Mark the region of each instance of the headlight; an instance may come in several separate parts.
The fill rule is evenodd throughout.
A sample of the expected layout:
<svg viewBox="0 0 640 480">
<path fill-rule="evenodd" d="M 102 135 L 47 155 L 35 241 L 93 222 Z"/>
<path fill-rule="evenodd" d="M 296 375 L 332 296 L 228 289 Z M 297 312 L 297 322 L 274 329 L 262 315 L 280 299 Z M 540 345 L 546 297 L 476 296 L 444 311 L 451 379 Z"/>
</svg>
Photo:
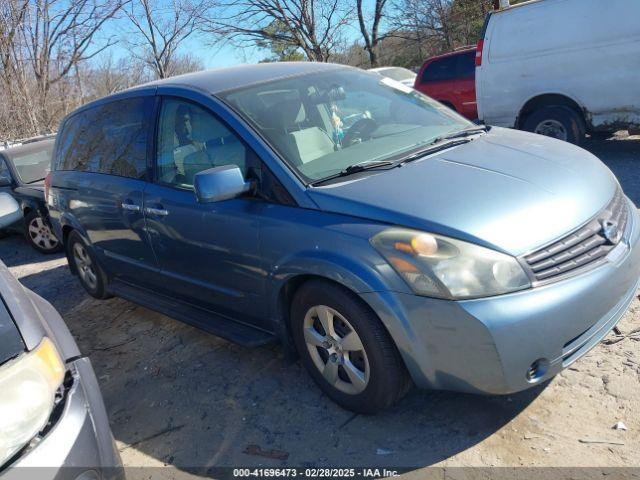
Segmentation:
<svg viewBox="0 0 640 480">
<path fill-rule="evenodd" d="M 5 462 L 33 438 L 40 431 L 45 427 L 52 411 L 56 392 L 64 379 L 65 368 L 51 340 L 44 338 L 36 349 L 24 354 L 0 367 L 0 466 Z"/>
<path fill-rule="evenodd" d="M 484 297 L 520 290 L 530 287 L 529 279 L 515 258 L 477 245 L 438 235 L 400 228 L 393 228 L 379 233 L 370 240 L 372 244 L 405 280 L 416 294 L 441 298 L 458 299 Z"/>
</svg>

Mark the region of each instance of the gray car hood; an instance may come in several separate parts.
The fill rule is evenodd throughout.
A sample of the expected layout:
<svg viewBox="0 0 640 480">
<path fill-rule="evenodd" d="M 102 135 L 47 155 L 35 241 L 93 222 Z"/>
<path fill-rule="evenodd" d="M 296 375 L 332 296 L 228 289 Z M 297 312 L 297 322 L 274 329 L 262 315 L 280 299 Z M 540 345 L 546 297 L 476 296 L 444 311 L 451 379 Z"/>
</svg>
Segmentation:
<svg viewBox="0 0 640 480">
<path fill-rule="evenodd" d="M 341 182 L 310 188 L 308 193 L 322 210 L 351 215 L 451 236 L 477 243 L 515 255 L 527 253 L 563 236 L 595 216 L 612 198 L 617 187 L 616 179 L 597 157 L 582 149 L 567 143 L 533 134 L 494 127 L 487 133 L 477 137 L 473 141 L 389 170 L 368 172 L 348 177 Z"/>
</svg>

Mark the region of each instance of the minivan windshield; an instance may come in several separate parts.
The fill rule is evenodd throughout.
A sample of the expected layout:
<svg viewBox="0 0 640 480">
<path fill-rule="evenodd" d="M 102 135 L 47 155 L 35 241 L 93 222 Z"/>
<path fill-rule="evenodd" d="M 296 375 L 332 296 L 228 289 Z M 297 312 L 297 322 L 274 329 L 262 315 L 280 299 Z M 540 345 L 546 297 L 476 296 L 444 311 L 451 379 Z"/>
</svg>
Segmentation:
<svg viewBox="0 0 640 480">
<path fill-rule="evenodd" d="M 11 155 L 10 158 L 14 165 L 17 173 L 21 182 L 25 184 L 35 183 L 44 179 L 50 166 L 53 147 L 53 141 L 41 150 L 19 155 Z"/>
<path fill-rule="evenodd" d="M 232 90 L 219 95 L 253 125 L 298 175 L 308 182 L 316 182 L 356 165 L 400 159 L 443 136 L 472 127 L 472 123 L 424 95 L 394 80 L 355 69 L 342 68 L 326 72 L 305 74 Z"/>
</svg>

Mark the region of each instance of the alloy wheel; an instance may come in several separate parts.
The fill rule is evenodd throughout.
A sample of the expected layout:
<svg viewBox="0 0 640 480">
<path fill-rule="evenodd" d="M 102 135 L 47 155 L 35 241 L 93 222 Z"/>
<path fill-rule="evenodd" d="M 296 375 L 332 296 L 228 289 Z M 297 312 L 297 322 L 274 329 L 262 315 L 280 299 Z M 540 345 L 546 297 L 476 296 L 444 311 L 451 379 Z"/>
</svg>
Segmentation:
<svg viewBox="0 0 640 480">
<path fill-rule="evenodd" d="M 97 276 L 91 259 L 83 245 L 76 243 L 73 246 L 73 257 L 78 273 L 81 278 L 90 289 L 95 290 L 97 287 Z"/>
<path fill-rule="evenodd" d="M 356 331 L 346 318 L 333 308 L 323 305 L 317 305 L 310 308 L 306 313 L 303 324 L 305 343 L 313 362 L 328 383 L 338 390 L 348 394 L 355 395 L 363 392 L 369 383 L 370 369 L 369 362 L 361 339 Z"/>
<path fill-rule="evenodd" d="M 49 227 L 40 216 L 36 216 L 28 223 L 28 234 L 31 241 L 43 250 L 55 250 L 58 246 L 59 242 Z"/>
</svg>

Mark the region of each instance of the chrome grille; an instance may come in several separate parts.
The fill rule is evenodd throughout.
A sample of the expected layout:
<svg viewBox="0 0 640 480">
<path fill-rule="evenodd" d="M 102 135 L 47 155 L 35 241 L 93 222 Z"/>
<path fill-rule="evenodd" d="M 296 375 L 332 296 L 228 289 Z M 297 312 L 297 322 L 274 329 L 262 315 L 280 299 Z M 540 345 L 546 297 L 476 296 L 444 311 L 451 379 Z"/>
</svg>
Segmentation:
<svg viewBox="0 0 640 480">
<path fill-rule="evenodd" d="M 587 224 L 564 238 L 546 247 L 525 256 L 524 259 L 537 281 L 545 281 L 591 264 L 606 256 L 619 242 L 622 234 L 625 230 L 628 217 L 628 210 L 624 195 L 619 188 L 609 205 L 595 218 Z M 609 232 L 609 239 L 604 232 L 606 225 L 617 227 L 619 233 L 617 237 L 611 234 L 615 229 Z"/>
</svg>

